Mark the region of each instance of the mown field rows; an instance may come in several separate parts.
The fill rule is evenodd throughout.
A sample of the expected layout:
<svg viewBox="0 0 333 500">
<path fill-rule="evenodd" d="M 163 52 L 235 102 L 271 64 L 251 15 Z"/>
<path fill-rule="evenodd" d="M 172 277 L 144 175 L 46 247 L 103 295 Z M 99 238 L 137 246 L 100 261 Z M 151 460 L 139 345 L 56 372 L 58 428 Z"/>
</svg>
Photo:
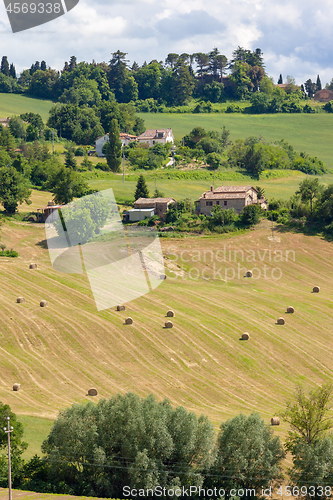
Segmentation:
<svg viewBox="0 0 333 500">
<path fill-rule="evenodd" d="M 88 401 L 87 392 L 90 387 L 96 387 L 100 393 L 94 400 L 121 392 L 133 391 L 143 396 L 153 393 L 159 400 L 168 397 L 175 404 L 209 416 L 216 425 L 240 412 L 258 411 L 267 421 L 284 405 L 296 382 L 303 381 L 311 385 L 333 379 L 331 322 L 333 302 L 331 243 L 316 238 L 276 231 L 277 241 L 271 241 L 269 225 L 232 238 L 218 236 L 161 240 L 169 277 L 155 291 L 128 304 L 126 312 L 116 312 L 113 308 L 97 313 L 86 275 L 64 275 L 52 269 L 47 251 L 43 246 L 44 234 L 43 226 L 13 222 L 3 227 L 2 240 L 19 251 L 20 257 L 14 260 L 4 259 L 0 261 L 1 286 L 0 291 L 1 310 L 0 353 L 1 371 L 0 400 L 10 404 L 17 414 L 53 419 L 61 409 L 75 402 Z M 165 314 L 170 307 L 175 310 L 174 329 L 164 330 Z M 257 268 L 254 279 L 243 278 L 248 267 Z M 13 382 L 20 382 L 23 386 L 19 392 L 12 392 Z M 281 315 L 286 317 L 286 325 L 278 326 L 275 321 Z M 238 340 L 244 331 L 251 333 L 248 342 Z M 132 326 L 123 325 L 127 314 L 135 320 Z M 38 262 L 38 270 L 30 271 L 27 264 L 33 261 Z M 284 314 L 288 305 L 294 305 L 295 315 Z M 40 299 L 46 299 L 49 305 L 45 308 L 38 307 Z M 25 304 L 16 304 L 16 296 L 25 296 Z M 284 436 L 287 430 L 286 425 L 281 425 L 277 432 Z M 321 286 L 320 294 L 311 293 L 313 285 Z M 255 262 L 246 261 L 251 252 Z M 242 250 L 236 254 L 228 254 L 229 250 Z M 222 261 L 225 248 L 227 262 Z"/>
</svg>

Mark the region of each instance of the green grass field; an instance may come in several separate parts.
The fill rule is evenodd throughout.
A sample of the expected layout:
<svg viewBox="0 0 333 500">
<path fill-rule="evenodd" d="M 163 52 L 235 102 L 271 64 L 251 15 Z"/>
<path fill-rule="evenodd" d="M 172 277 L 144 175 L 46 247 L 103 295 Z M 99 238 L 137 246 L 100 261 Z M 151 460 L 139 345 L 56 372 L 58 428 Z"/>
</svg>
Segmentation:
<svg viewBox="0 0 333 500">
<path fill-rule="evenodd" d="M 13 115 L 19 115 L 23 113 L 30 112 L 39 113 L 42 117 L 44 122 L 46 122 L 49 115 L 49 111 L 53 105 L 52 101 L 31 98 L 22 95 L 14 94 L 0 93 L 0 118 L 6 118 Z"/>
<path fill-rule="evenodd" d="M 219 131 L 224 126 L 231 132 L 230 139 L 234 140 L 251 136 L 260 136 L 269 141 L 274 141 L 284 138 L 294 146 L 297 151 L 304 151 L 311 155 L 316 156 L 326 163 L 328 168 L 333 168 L 332 146 L 333 142 L 333 115 L 324 113 L 312 114 L 313 115 L 301 114 L 248 115 L 238 114 L 170 114 L 140 113 L 139 116 L 144 119 L 146 128 L 172 128 L 175 137 L 179 140 L 196 126 L 200 126 L 207 130 Z"/>
<path fill-rule="evenodd" d="M 12 496 L 13 500 L 102 500 L 95 497 L 78 497 L 70 495 L 60 494 L 52 494 L 38 493 L 27 491 L 16 490 L 12 490 Z M 7 500 L 9 494 L 8 489 L 4 488 L 0 488 L 0 500 Z"/>
</svg>

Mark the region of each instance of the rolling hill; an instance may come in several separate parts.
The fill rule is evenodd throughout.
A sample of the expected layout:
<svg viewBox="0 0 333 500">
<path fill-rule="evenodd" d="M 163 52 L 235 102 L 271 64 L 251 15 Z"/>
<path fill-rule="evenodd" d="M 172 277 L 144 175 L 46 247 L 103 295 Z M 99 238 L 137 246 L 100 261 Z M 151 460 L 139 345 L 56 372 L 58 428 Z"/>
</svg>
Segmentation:
<svg viewBox="0 0 333 500">
<path fill-rule="evenodd" d="M 158 399 L 169 398 L 172 403 L 209 416 L 216 425 L 240 412 L 258 411 L 267 422 L 283 406 L 298 381 L 311 386 L 332 380 L 333 371 L 332 314 L 333 305 L 332 262 L 332 244 L 319 238 L 284 232 L 277 227 L 272 241 L 270 225 L 266 220 L 254 230 L 235 236 L 209 236 L 161 239 L 168 278 L 154 291 L 126 305 L 126 312 L 117 312 L 114 308 L 97 312 L 86 276 L 61 274 L 52 268 L 45 244 L 44 226 L 11 220 L 1 227 L 2 242 L 20 253 L 17 259 L 0 258 L 0 340 L 0 401 L 8 403 L 17 414 L 54 419 L 59 410 L 75 402 L 83 402 L 130 391 L 143 396 L 153 393 Z M 171 308 L 175 311 L 174 328 L 167 331 L 164 327 L 166 311 Z M 87 390 L 95 386 L 99 393 L 96 398 L 87 397 Z M 127 314 L 134 319 L 133 325 L 123 325 Z M 244 278 L 246 269 L 253 269 L 254 278 Z M 21 390 L 15 393 L 11 388 L 15 382 L 21 383 Z M 282 326 L 275 324 L 279 316 L 285 317 L 286 324 Z M 243 332 L 250 333 L 250 341 L 239 340 Z M 285 314 L 288 305 L 295 306 L 295 314 Z M 288 427 L 282 424 L 277 432 L 284 436 Z M 42 308 L 38 305 L 41 299 L 48 300 L 48 307 Z M 311 293 L 314 285 L 321 286 L 320 294 Z M 29 270 L 30 261 L 38 264 L 38 270 Z M 25 297 L 26 303 L 16 304 L 17 296 Z"/>
</svg>

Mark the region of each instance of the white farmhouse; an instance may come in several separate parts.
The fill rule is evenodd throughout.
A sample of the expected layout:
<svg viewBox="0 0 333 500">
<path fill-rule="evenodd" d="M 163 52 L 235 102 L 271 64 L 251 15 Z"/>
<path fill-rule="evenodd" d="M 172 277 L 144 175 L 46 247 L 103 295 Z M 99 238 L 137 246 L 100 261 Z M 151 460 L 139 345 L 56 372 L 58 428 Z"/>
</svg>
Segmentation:
<svg viewBox="0 0 333 500">
<path fill-rule="evenodd" d="M 146 131 L 137 137 L 137 141 L 140 143 L 148 143 L 149 147 L 151 147 L 158 143 L 163 144 L 169 143 L 174 143 L 174 136 L 172 132 L 172 129 L 168 128 L 169 129 L 151 129 Z"/>
<path fill-rule="evenodd" d="M 98 157 L 105 157 L 102 150 L 103 150 L 103 146 L 109 141 L 109 133 L 108 133 L 103 136 L 98 137 L 95 142 L 95 146 L 96 152 Z M 120 133 L 120 138 L 122 145 L 122 146 L 126 146 L 132 141 L 137 139 L 137 136 L 125 133 Z"/>
</svg>

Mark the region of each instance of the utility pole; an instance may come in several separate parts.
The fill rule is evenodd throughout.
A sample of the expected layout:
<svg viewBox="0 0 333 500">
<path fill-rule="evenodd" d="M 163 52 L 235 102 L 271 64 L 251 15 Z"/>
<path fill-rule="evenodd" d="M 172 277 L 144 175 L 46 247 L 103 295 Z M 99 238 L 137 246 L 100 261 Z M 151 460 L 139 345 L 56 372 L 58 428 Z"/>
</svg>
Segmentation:
<svg viewBox="0 0 333 500">
<path fill-rule="evenodd" d="M 52 149 L 54 155 L 54 132 L 55 134 L 54 130 L 51 131 L 52 137 Z"/>
<path fill-rule="evenodd" d="M 123 155 L 122 153 L 122 159 L 123 175 L 123 182 L 125 182 L 125 158 L 124 149 L 122 151 Z M 124 148 L 124 146 L 122 147 Z"/>
<path fill-rule="evenodd" d="M 8 428 L 4 427 L 4 432 L 7 433 L 8 437 L 8 475 L 9 495 L 9 500 L 12 500 L 12 491 L 11 472 L 11 459 L 10 440 L 10 434 L 13 430 L 13 428 L 10 424 L 10 418 L 8 415 L 7 420 L 7 427 Z"/>
</svg>

